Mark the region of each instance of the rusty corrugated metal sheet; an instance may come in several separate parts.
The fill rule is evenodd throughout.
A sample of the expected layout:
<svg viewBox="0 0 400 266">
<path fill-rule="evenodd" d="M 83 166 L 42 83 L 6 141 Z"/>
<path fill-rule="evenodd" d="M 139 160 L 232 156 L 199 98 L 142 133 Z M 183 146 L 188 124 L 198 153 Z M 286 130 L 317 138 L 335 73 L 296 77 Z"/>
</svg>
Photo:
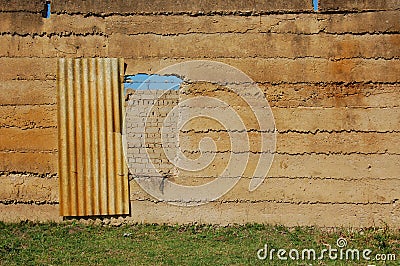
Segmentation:
<svg viewBox="0 0 400 266">
<path fill-rule="evenodd" d="M 128 170 L 124 158 L 122 144 L 123 111 L 123 59 L 109 58 L 71 59 L 59 59 L 58 68 L 58 120 L 59 142 L 59 174 L 60 196 L 60 215 L 67 216 L 114 215 L 129 214 Z"/>
</svg>

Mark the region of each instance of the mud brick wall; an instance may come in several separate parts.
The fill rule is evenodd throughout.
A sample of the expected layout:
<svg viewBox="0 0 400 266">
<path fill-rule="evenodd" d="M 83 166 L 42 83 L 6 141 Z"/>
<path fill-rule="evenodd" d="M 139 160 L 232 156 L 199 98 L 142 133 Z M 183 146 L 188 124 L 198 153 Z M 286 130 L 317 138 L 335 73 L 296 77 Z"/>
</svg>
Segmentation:
<svg viewBox="0 0 400 266">
<path fill-rule="evenodd" d="M 134 92 L 128 92 L 129 100 L 127 100 L 126 117 L 126 154 L 130 175 L 130 179 L 137 177 L 141 178 L 151 175 L 151 169 L 154 168 L 160 173 L 166 174 L 175 172 L 174 167 L 165 156 L 164 150 L 169 149 L 173 152 L 178 149 L 176 139 L 178 135 L 177 121 L 178 117 L 172 118 L 173 123 L 165 124 L 164 122 L 167 116 L 170 112 L 179 102 L 179 93 L 175 90 L 171 90 L 167 92 L 162 90 L 138 90 Z M 161 135 L 161 127 L 165 130 L 164 140 Z"/>
<path fill-rule="evenodd" d="M 252 193 L 247 190 L 249 178 L 244 178 L 227 194 L 215 202 L 197 207 L 177 207 L 156 200 L 144 192 L 134 181 L 130 182 L 132 214 L 127 220 L 142 222 L 177 223 L 198 222 L 223 224 L 254 222 L 290 225 L 353 226 L 389 225 L 395 227 L 400 226 L 400 57 L 400 2 L 396 0 L 373 1 L 369 0 L 352 1 L 320 0 L 319 11 L 313 11 L 312 0 L 236 1 L 110 1 L 52 1 L 50 18 L 42 18 L 44 1 L 12 1 L 0 0 L 0 220 L 58 220 L 57 125 L 56 70 L 58 57 L 124 57 L 127 65 L 126 75 L 141 73 L 152 74 L 169 65 L 195 59 L 213 60 L 229 64 L 243 71 L 256 81 L 271 105 L 277 127 L 277 149 L 271 169 L 262 185 Z M 194 140 L 200 136 L 188 136 Z"/>
</svg>

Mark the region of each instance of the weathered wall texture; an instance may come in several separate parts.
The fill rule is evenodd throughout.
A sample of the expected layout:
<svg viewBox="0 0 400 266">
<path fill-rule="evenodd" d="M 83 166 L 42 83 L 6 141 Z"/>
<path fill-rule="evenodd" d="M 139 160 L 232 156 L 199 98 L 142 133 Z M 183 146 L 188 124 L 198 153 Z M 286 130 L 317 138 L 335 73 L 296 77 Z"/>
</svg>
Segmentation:
<svg viewBox="0 0 400 266">
<path fill-rule="evenodd" d="M 230 192 L 215 202 L 197 207 L 179 207 L 160 202 L 148 195 L 132 180 L 130 184 L 132 215 L 126 219 L 139 222 L 180 223 L 194 222 L 215 223 L 244 223 L 248 222 L 275 223 L 287 225 L 366 226 L 387 224 L 394 227 L 400 227 L 400 22 L 400 0 L 374 1 L 346 1 L 320 0 L 319 12 L 312 11 L 312 0 L 280 1 L 204 1 L 81 1 L 56 1 L 52 6 L 52 16 L 48 19 L 42 18 L 43 1 L 1 1 L 0 8 L 0 220 L 36 219 L 41 220 L 58 220 L 57 139 L 57 110 L 56 87 L 57 57 L 123 57 L 127 65 L 126 74 L 154 73 L 171 64 L 196 59 L 205 59 L 223 62 L 242 70 L 258 83 L 271 105 L 277 127 L 277 151 L 268 177 L 254 193 L 247 190 L 249 176 L 245 176 Z M 195 88 L 187 94 L 213 93 L 202 88 Z M 200 135 L 192 136 L 189 129 L 186 137 L 190 140 L 197 140 Z M 196 146 L 188 140 L 188 152 Z"/>
</svg>

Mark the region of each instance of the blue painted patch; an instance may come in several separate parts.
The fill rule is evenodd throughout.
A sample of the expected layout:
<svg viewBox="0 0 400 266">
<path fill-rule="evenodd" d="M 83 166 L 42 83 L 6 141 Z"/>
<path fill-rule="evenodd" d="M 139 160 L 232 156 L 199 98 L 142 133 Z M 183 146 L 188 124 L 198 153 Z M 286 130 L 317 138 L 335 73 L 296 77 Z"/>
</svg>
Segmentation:
<svg viewBox="0 0 400 266">
<path fill-rule="evenodd" d="M 50 18 L 51 12 L 51 3 L 50 1 L 46 1 L 45 8 L 45 13 L 44 11 L 45 15 L 45 18 Z"/>
<path fill-rule="evenodd" d="M 318 11 L 318 4 L 319 0 L 313 0 L 313 3 L 314 11 Z"/>
<path fill-rule="evenodd" d="M 124 87 L 126 91 L 126 89 L 141 90 L 178 90 L 183 80 L 175 76 L 170 75 L 164 76 L 157 75 L 139 74 L 134 75 L 129 75 L 125 76 L 124 83 Z"/>
</svg>

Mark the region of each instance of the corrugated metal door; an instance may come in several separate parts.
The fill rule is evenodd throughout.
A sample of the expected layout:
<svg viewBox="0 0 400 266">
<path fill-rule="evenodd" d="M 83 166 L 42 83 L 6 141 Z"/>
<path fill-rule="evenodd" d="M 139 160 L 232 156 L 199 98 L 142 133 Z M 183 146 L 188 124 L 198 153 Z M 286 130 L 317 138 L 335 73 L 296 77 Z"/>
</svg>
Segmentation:
<svg viewBox="0 0 400 266">
<path fill-rule="evenodd" d="M 58 120 L 59 142 L 59 175 L 60 197 L 60 215 L 67 216 L 116 215 L 129 214 L 128 170 L 123 156 L 122 136 L 124 104 L 123 89 L 123 59 L 109 58 L 93 58 L 89 59 L 59 59 L 58 68 Z"/>
</svg>

